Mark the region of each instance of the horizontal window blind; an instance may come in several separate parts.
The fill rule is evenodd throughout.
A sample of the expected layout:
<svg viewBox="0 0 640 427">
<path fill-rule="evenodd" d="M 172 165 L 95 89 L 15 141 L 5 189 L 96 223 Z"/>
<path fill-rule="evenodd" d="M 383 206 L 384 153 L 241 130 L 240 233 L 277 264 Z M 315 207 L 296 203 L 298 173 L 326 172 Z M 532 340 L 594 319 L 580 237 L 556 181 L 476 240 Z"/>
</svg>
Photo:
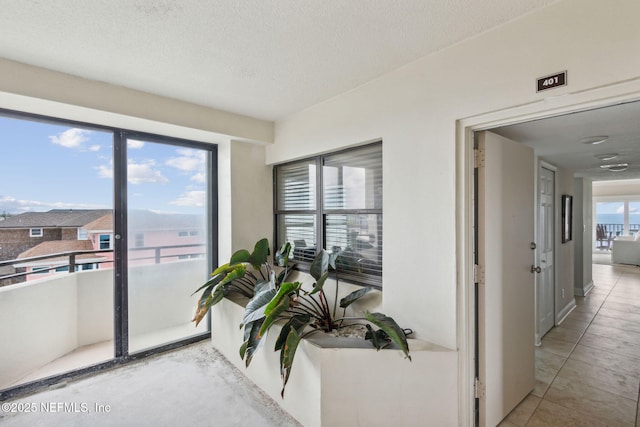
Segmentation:
<svg viewBox="0 0 640 427">
<path fill-rule="evenodd" d="M 277 209 L 282 211 L 291 210 L 314 210 L 316 207 L 316 190 L 317 185 L 316 172 L 316 162 L 307 162 L 309 161 L 278 167 L 277 170 L 278 195 L 277 204 Z"/>
<path fill-rule="evenodd" d="M 276 247 L 288 241 L 293 247 L 293 259 L 303 264 L 310 262 L 321 248 L 338 255 L 336 262 L 341 277 L 376 286 L 381 286 L 382 266 L 382 200 L 383 192 L 382 143 L 377 143 L 362 147 L 336 152 L 275 167 L 275 191 Z M 317 168 L 322 167 L 320 177 Z"/>
</svg>

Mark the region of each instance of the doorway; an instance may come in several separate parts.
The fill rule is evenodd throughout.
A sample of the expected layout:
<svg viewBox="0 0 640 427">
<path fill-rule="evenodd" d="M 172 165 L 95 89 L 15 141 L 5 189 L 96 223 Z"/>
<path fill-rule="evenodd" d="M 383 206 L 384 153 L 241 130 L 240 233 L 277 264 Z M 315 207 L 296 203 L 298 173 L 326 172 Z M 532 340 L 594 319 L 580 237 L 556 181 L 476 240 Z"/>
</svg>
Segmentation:
<svg viewBox="0 0 640 427">
<path fill-rule="evenodd" d="M 555 168 L 549 164 L 541 163 L 538 168 L 537 185 L 537 228 L 536 249 L 537 268 L 540 268 L 540 273 L 536 275 L 536 345 L 540 345 L 541 339 L 555 324 L 555 253 L 554 249 L 555 233 Z"/>
<path fill-rule="evenodd" d="M 611 88 L 606 89 L 608 97 L 596 100 L 593 94 L 586 93 L 572 100 L 566 99 L 546 105 L 529 105 L 515 110 L 507 110 L 460 120 L 458 124 L 458 163 L 459 167 L 458 198 L 460 208 L 458 216 L 458 240 L 459 250 L 458 264 L 460 273 L 459 319 L 462 357 L 460 367 L 461 377 L 468 380 L 461 383 L 461 422 L 471 425 L 480 421 L 485 415 L 474 410 L 478 397 L 486 393 L 482 383 L 478 384 L 475 367 L 479 356 L 474 352 L 479 325 L 474 323 L 475 315 L 479 310 L 474 292 L 477 283 L 475 279 L 483 276 L 482 267 L 475 264 L 474 236 L 481 233 L 484 226 L 473 214 L 473 208 L 478 201 L 478 196 L 473 190 L 477 177 L 474 167 L 476 159 L 473 149 L 474 133 L 516 123 L 525 123 L 546 118 L 554 118 L 578 112 L 585 112 L 635 101 L 640 95 L 640 84 L 631 84 L 632 88 Z M 501 211 L 494 211 L 489 215 L 501 215 Z M 508 327 L 508 320 L 503 320 L 503 327 Z M 591 157 L 594 153 L 585 153 Z M 574 294 L 571 290 L 569 298 Z M 555 295 L 556 299 L 561 295 Z"/>
</svg>

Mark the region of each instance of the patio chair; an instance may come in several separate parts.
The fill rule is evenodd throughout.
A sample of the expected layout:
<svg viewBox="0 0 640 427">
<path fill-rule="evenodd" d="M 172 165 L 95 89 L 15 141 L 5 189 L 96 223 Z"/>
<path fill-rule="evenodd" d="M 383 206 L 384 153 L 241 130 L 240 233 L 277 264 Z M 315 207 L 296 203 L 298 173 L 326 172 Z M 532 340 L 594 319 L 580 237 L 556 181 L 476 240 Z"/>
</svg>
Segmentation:
<svg viewBox="0 0 640 427">
<path fill-rule="evenodd" d="M 598 243 L 597 246 L 598 249 L 603 249 L 610 250 L 610 245 L 611 239 L 605 225 L 601 224 L 597 224 L 596 229 L 596 239 Z"/>
</svg>

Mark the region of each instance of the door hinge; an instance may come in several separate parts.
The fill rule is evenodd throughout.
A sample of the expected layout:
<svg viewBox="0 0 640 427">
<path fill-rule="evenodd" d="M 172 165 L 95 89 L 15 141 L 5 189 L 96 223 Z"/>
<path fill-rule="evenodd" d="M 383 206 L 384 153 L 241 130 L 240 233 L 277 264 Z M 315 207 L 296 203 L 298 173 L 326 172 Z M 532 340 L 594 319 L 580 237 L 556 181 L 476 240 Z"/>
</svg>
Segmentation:
<svg viewBox="0 0 640 427">
<path fill-rule="evenodd" d="M 475 378 L 474 387 L 474 395 L 476 399 L 484 398 L 486 393 L 485 385 L 478 379 L 480 378 Z"/>
<path fill-rule="evenodd" d="M 474 150 L 474 168 L 480 168 L 484 167 L 485 163 L 485 154 L 483 150 L 477 148 L 475 149 Z"/>
<path fill-rule="evenodd" d="M 485 283 L 485 271 L 483 266 L 476 264 L 474 264 L 474 268 L 473 272 L 474 278 L 474 283 L 479 283 L 477 284 L 484 285 Z"/>
</svg>

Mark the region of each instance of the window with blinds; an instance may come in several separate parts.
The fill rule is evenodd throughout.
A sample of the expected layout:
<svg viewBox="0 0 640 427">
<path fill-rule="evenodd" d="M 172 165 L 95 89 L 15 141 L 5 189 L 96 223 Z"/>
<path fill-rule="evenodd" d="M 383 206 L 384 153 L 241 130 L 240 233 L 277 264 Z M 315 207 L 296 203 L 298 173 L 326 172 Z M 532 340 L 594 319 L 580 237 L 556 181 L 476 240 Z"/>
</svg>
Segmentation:
<svg viewBox="0 0 640 427">
<path fill-rule="evenodd" d="M 293 247 L 293 258 L 303 265 L 310 262 L 321 248 L 338 255 L 336 264 L 342 278 L 377 286 L 381 286 L 382 264 L 382 190 L 383 186 L 382 163 L 382 146 L 380 142 L 361 147 L 276 166 L 275 171 L 275 187 L 276 247 L 290 241 Z"/>
</svg>

